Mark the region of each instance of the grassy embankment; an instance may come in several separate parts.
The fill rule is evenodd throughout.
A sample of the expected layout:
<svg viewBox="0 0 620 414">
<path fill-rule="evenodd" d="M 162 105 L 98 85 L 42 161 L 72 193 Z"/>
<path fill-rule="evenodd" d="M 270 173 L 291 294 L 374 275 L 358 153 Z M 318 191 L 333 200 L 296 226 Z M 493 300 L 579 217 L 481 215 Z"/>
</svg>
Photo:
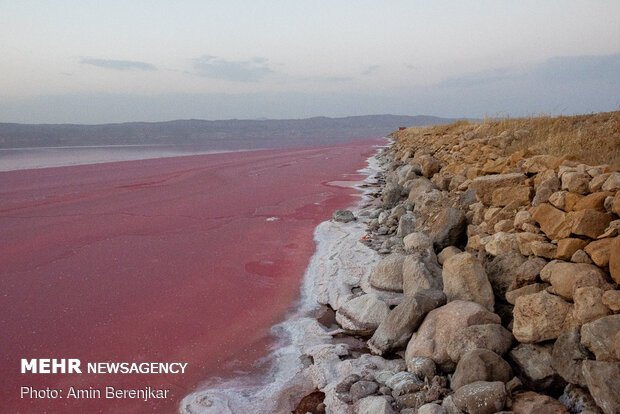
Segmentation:
<svg viewBox="0 0 620 414">
<path fill-rule="evenodd" d="M 423 138 L 428 139 L 472 133 L 478 138 L 490 138 L 498 136 L 506 131 L 512 138 L 504 150 L 504 157 L 520 150 L 526 150 L 531 154 L 546 154 L 561 156 L 580 161 L 590 165 L 608 164 L 615 169 L 620 169 L 620 111 L 584 115 L 551 117 L 546 116 L 512 119 L 500 119 L 488 118 L 479 123 L 461 121 L 446 125 L 426 127 L 413 127 L 398 133 L 398 140 L 404 147 L 409 142 L 413 144 Z"/>
</svg>

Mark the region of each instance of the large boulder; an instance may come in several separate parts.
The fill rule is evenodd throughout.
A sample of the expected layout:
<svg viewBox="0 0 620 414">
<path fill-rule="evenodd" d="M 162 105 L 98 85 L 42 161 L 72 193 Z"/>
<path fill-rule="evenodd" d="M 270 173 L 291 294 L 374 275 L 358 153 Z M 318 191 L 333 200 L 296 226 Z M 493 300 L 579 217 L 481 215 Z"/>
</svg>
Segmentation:
<svg viewBox="0 0 620 414">
<path fill-rule="evenodd" d="M 416 293 L 414 296 L 405 297 L 401 303 L 395 307 L 379 325 L 372 337 L 368 342 L 368 346 L 373 353 L 380 355 L 391 350 L 405 345 L 409 340 L 413 332 L 420 324 L 427 313 L 438 307 L 446 303 L 445 295 L 441 291 L 435 290 L 429 290 Z"/>
<path fill-rule="evenodd" d="M 514 187 L 520 185 L 525 181 L 526 177 L 524 174 L 518 173 L 513 173 L 509 174 L 503 174 L 489 175 L 475 178 L 470 186 L 475 189 L 477 198 L 486 205 L 492 205 L 492 199 L 493 193 L 496 189 L 508 187 Z"/>
<path fill-rule="evenodd" d="M 382 192 L 381 198 L 383 203 L 384 208 L 391 208 L 398 203 L 401 199 L 404 189 L 401 185 L 394 183 L 387 183 Z"/>
<path fill-rule="evenodd" d="M 473 349 L 463 355 L 458 363 L 454 374 L 451 381 L 451 389 L 456 390 L 465 385 L 478 381 L 500 381 L 506 383 L 514 376 L 510 365 L 497 354 L 487 349 Z"/>
<path fill-rule="evenodd" d="M 544 258 L 533 257 L 535 258 L 530 258 L 519 266 L 516 271 L 516 278 L 514 284 L 508 289 L 511 290 L 524 286 L 537 282 L 539 276 L 541 271 L 546 266 L 547 262 Z"/>
<path fill-rule="evenodd" d="M 458 389 L 454 395 L 454 403 L 459 409 L 467 413 L 474 414 L 492 414 L 501 411 L 505 405 L 507 397 L 507 391 L 504 383 L 500 381 L 494 382 L 490 382 L 478 381 L 464 386 Z"/>
<path fill-rule="evenodd" d="M 515 302 L 514 314 L 513 334 L 518 341 L 524 343 L 535 343 L 557 338 L 561 334 L 570 327 L 573 305 L 565 301 L 561 298 L 544 291 L 537 293 L 518 297 Z"/>
<path fill-rule="evenodd" d="M 395 412 L 386 398 L 382 396 L 369 396 L 359 400 L 356 404 L 356 413 L 363 414 L 394 414 Z"/>
<path fill-rule="evenodd" d="M 513 402 L 511 410 L 515 414 L 569 414 L 568 410 L 562 403 L 555 399 L 546 395 L 540 394 L 530 391 L 521 393 L 513 397 Z"/>
<path fill-rule="evenodd" d="M 620 172 L 612 172 L 609 177 L 604 183 L 601 188 L 603 191 L 610 192 L 614 192 L 619 190 L 620 188 Z"/>
<path fill-rule="evenodd" d="M 589 391 L 599 407 L 602 409 L 605 414 L 616 414 L 620 412 L 620 392 L 618 392 L 620 384 L 620 362 L 614 362 L 594 361 L 586 360 L 583 364 L 583 373 Z"/>
<path fill-rule="evenodd" d="M 493 324 L 499 324 L 501 321 L 500 317 L 479 304 L 474 302 L 456 300 L 430 312 L 426 317 L 415 334 L 413 334 L 408 344 L 405 356 L 406 361 L 416 356 L 430 358 L 444 370 L 454 369 L 455 364 L 450 358 L 447 352 L 447 347 L 452 337 L 459 329 L 472 325 Z"/>
<path fill-rule="evenodd" d="M 532 187 L 528 185 L 519 185 L 514 187 L 502 187 L 493 191 L 492 196 L 492 205 L 498 207 L 503 207 L 511 204 L 525 206 L 529 205 L 534 194 Z"/>
<path fill-rule="evenodd" d="M 586 246 L 583 250 L 589 255 L 591 259 L 596 265 L 600 267 L 604 267 L 608 266 L 610 258 L 611 250 L 611 246 L 613 239 L 608 238 L 604 238 L 604 239 L 593 241 Z"/>
<path fill-rule="evenodd" d="M 551 283 L 553 292 L 565 299 L 572 300 L 575 290 L 582 287 L 590 286 L 604 288 L 608 285 L 605 279 L 605 274 L 601 269 L 594 265 L 585 263 L 572 263 L 555 260 L 545 266 L 541 271 L 540 276 L 543 281 Z"/>
<path fill-rule="evenodd" d="M 569 260 L 576 251 L 584 248 L 588 243 L 587 241 L 581 239 L 575 238 L 566 238 L 558 241 L 557 249 L 556 254 L 556 258 L 562 260 Z"/>
<path fill-rule="evenodd" d="M 422 194 L 430 191 L 436 188 L 429 179 L 424 177 L 421 177 L 416 179 L 412 180 L 410 189 L 407 201 L 410 204 L 415 204 L 420 198 Z"/>
<path fill-rule="evenodd" d="M 568 382 L 584 386 L 586 385 L 583 377 L 582 366 L 583 361 L 589 358 L 589 353 L 585 347 L 580 343 L 581 337 L 579 328 L 575 327 L 568 330 L 558 337 L 553 346 L 551 363 L 552 367 L 562 378 Z"/>
<path fill-rule="evenodd" d="M 611 221 L 611 215 L 609 214 L 594 210 L 589 209 L 587 210 L 574 211 L 567 214 L 567 220 L 571 225 L 571 233 L 578 235 L 583 235 L 594 239 L 603 233 Z"/>
<path fill-rule="evenodd" d="M 403 286 L 402 269 L 405 256 L 401 254 L 394 253 L 387 256 L 378 263 L 373 270 L 370 277 L 370 284 L 375 288 L 381 290 L 397 292 L 402 292 Z"/>
<path fill-rule="evenodd" d="M 421 168 L 422 175 L 427 178 L 431 178 L 435 173 L 439 172 L 441 167 L 440 162 L 436 158 L 431 155 L 427 154 L 423 154 L 414 158 L 414 162 L 418 163 Z"/>
<path fill-rule="evenodd" d="M 511 347 L 514 340 L 512 333 L 499 324 L 485 324 L 483 325 L 474 325 L 462 328 L 455 332 L 450 341 L 447 347 L 447 352 L 451 360 L 458 363 L 462 356 L 469 351 L 476 349 L 488 349 L 499 355 L 504 355 Z"/>
<path fill-rule="evenodd" d="M 456 300 L 472 301 L 478 303 L 492 311 L 494 306 L 494 294 L 484 268 L 478 259 L 468 252 L 464 252 L 451 257 L 444 263 L 442 275 L 444 292 L 449 302 Z"/>
<path fill-rule="evenodd" d="M 511 252 L 506 254 L 498 255 L 491 260 L 486 262 L 485 270 L 493 291 L 498 298 L 503 298 L 507 291 L 514 288 L 521 271 L 528 271 L 525 267 L 521 267 L 528 259 L 518 252 Z M 536 273 L 531 281 L 535 280 L 537 275 Z"/>
<path fill-rule="evenodd" d="M 432 274 L 423 260 L 420 254 L 413 254 L 407 256 L 403 263 L 403 291 L 406 296 L 411 296 L 418 292 L 428 289 L 442 289 L 442 279 Z"/>
<path fill-rule="evenodd" d="M 409 212 L 400 217 L 398 224 L 397 233 L 397 237 L 404 237 L 413 232 L 415 227 L 416 218 L 413 213 Z"/>
<path fill-rule="evenodd" d="M 430 227 L 428 234 L 432 241 L 436 250 L 439 251 L 448 246 L 459 244 L 462 240 L 465 232 L 467 221 L 465 216 L 461 210 L 456 208 L 449 207 L 442 210 L 430 223 Z"/>
<path fill-rule="evenodd" d="M 500 232 L 493 234 L 485 245 L 485 251 L 489 254 L 493 256 L 497 256 L 514 252 L 520 251 L 519 241 L 517 236 L 515 233 Z"/>
<path fill-rule="evenodd" d="M 333 213 L 332 217 L 334 221 L 346 223 L 355 220 L 355 217 L 353 213 L 349 210 L 337 210 Z"/>
<path fill-rule="evenodd" d="M 589 185 L 591 178 L 588 174 L 575 171 L 564 172 L 561 177 L 562 185 L 562 189 L 568 191 L 572 193 L 581 194 L 587 194 L 589 191 Z"/>
<path fill-rule="evenodd" d="M 574 303 L 573 316 L 573 325 L 581 325 L 596 320 L 605 316 L 611 314 L 611 310 L 603 303 L 603 297 L 604 291 L 598 287 L 586 286 L 575 289 L 573 296 Z"/>
<path fill-rule="evenodd" d="M 382 321 L 386 318 L 390 311 L 389 306 L 374 294 L 366 294 L 355 298 L 345 303 L 336 313 L 336 320 L 342 328 L 352 334 L 365 335 L 373 333 Z"/>
<path fill-rule="evenodd" d="M 542 230 L 547 236 L 550 239 L 561 239 L 569 237 L 571 232 L 570 222 L 568 222 L 565 212 L 554 207 L 548 203 L 543 203 L 538 206 L 534 207 L 530 210 L 532 214 L 532 218 L 539 224 Z"/>
<path fill-rule="evenodd" d="M 583 345 L 595 354 L 597 360 L 602 361 L 616 361 L 620 360 L 620 314 L 606 316 L 592 322 L 584 324 L 581 328 L 581 344 Z"/>
<path fill-rule="evenodd" d="M 553 344 L 540 345 L 534 344 L 520 344 L 508 353 L 508 357 L 513 362 L 513 366 L 519 378 L 529 389 L 540 390 L 559 390 L 564 387 L 565 383 L 563 379 L 559 376 L 553 368 L 552 361 L 552 356 Z"/>
<path fill-rule="evenodd" d="M 505 298 L 507 302 L 513 305 L 516 303 L 516 299 L 519 297 L 540 292 L 547 289 L 550 285 L 546 283 L 535 283 L 528 285 L 506 292 Z"/>
</svg>

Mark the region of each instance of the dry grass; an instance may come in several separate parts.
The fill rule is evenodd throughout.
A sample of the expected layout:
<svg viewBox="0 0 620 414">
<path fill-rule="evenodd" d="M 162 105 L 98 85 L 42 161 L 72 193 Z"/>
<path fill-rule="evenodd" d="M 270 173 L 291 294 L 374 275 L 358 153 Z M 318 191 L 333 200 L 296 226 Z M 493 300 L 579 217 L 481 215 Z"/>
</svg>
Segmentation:
<svg viewBox="0 0 620 414">
<path fill-rule="evenodd" d="M 518 150 L 527 149 L 534 154 L 549 154 L 559 156 L 567 156 L 591 165 L 608 164 L 615 168 L 620 168 L 620 111 L 586 115 L 553 117 L 547 116 L 513 119 L 486 119 L 480 123 L 458 122 L 448 125 L 436 126 L 425 128 L 412 128 L 408 130 L 410 135 L 430 135 L 437 137 L 448 135 L 458 135 L 469 132 L 475 133 L 477 137 L 481 138 L 498 136 L 507 130 L 514 138 L 504 151 L 508 155 Z M 406 136 L 402 137 L 407 140 Z"/>
</svg>

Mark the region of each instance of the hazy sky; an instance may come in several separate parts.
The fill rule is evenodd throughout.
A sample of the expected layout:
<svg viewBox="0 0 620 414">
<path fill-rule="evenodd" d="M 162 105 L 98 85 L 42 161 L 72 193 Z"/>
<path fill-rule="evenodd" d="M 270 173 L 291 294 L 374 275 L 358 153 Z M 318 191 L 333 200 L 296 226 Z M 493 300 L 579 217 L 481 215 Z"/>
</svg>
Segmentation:
<svg viewBox="0 0 620 414">
<path fill-rule="evenodd" d="M 140 120 L 151 121 L 184 118 L 220 119 L 229 118 L 300 118 L 320 115 L 339 116 L 382 113 L 480 117 L 500 114 L 523 115 L 543 112 L 568 114 L 620 109 L 620 0 L 455 1 L 275 0 L 182 1 L 0 0 L 0 122 L 56 122 L 95 123 Z"/>
</svg>

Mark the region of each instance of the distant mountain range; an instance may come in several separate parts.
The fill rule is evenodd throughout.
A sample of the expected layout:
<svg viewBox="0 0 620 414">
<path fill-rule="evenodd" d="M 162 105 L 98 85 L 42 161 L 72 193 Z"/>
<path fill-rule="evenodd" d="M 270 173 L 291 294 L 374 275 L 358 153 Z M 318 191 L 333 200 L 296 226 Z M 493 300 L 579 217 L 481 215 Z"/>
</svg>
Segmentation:
<svg viewBox="0 0 620 414">
<path fill-rule="evenodd" d="M 325 145 L 367 138 L 382 137 L 402 127 L 442 124 L 451 123 L 459 119 L 422 116 L 370 115 L 339 118 L 318 117 L 305 119 L 285 120 L 225 120 L 217 121 L 195 120 L 180 120 L 164 122 L 140 122 L 94 125 L 60 124 L 28 124 L 0 123 L 0 148 L 17 148 L 110 145 L 197 145 L 215 150 L 222 149 L 247 149 Z"/>
</svg>

